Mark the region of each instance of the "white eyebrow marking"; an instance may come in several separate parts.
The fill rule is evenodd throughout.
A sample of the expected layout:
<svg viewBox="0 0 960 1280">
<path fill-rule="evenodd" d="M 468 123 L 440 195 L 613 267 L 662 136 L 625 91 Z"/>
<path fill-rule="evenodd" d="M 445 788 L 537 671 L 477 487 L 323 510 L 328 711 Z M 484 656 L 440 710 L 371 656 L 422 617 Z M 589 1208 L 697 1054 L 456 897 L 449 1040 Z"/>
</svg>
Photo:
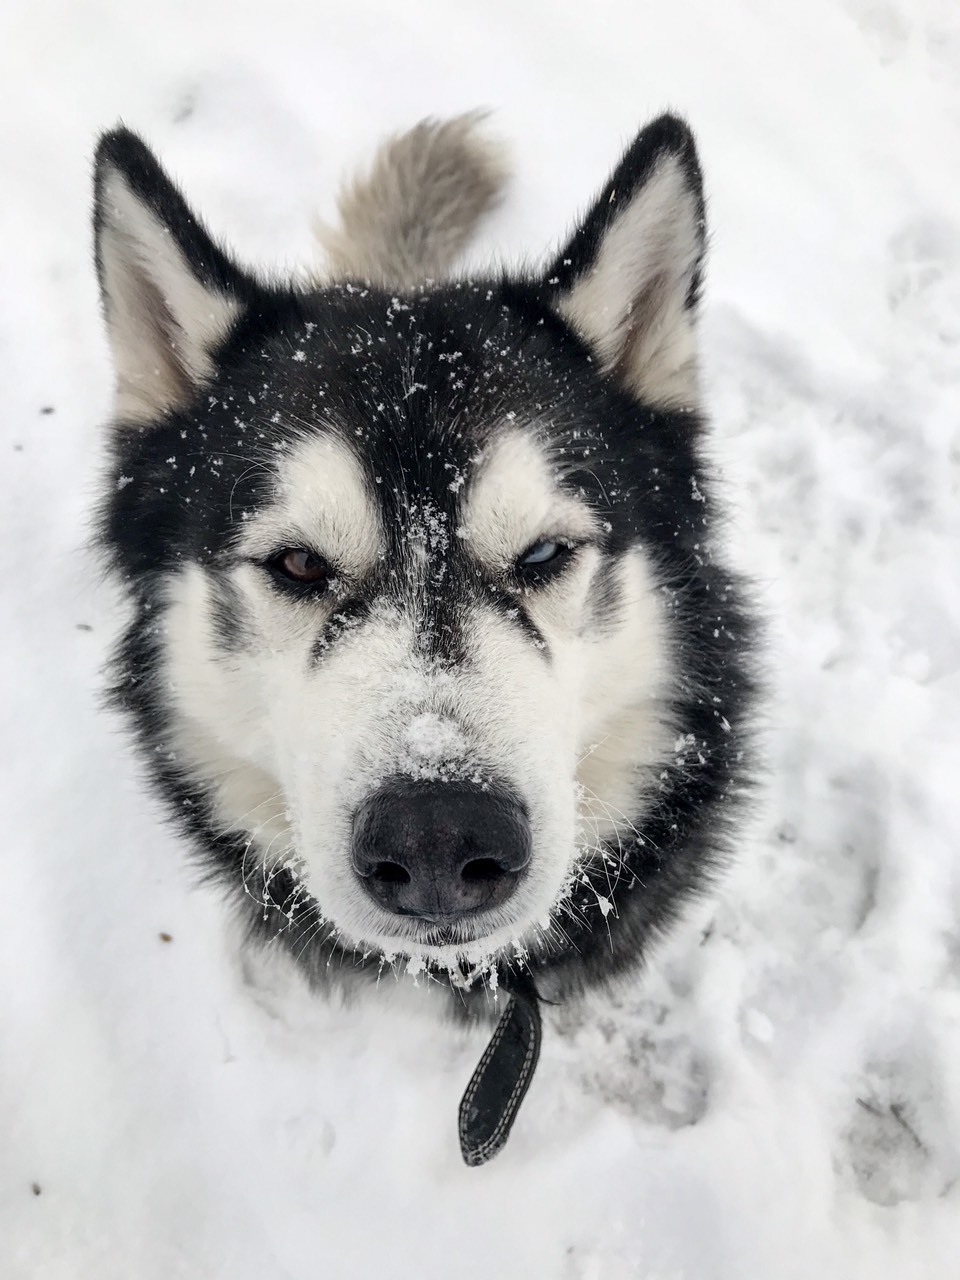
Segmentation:
<svg viewBox="0 0 960 1280">
<path fill-rule="evenodd" d="M 381 556 L 384 542 L 379 512 L 371 495 L 359 460 L 346 442 L 332 434 L 318 434 L 295 443 L 281 459 L 273 500 L 246 528 L 240 547 L 249 554 L 266 554 L 294 537 L 349 573 L 359 575 L 373 567 Z"/>
<path fill-rule="evenodd" d="M 492 440 L 485 448 L 483 457 L 466 491 L 458 535 L 468 540 L 476 556 L 492 565 L 501 566 L 511 563 L 538 538 L 562 535 L 587 538 L 597 533 L 597 521 L 587 506 L 559 489 L 555 477 L 555 468 L 541 446 L 525 432 L 511 430 Z"/>
</svg>

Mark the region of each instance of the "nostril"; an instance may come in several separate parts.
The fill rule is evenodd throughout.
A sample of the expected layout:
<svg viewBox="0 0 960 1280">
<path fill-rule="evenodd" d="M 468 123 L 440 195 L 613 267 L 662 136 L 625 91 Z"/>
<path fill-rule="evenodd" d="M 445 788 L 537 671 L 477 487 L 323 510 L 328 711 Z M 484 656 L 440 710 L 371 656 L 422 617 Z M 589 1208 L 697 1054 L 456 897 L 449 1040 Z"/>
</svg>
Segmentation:
<svg viewBox="0 0 960 1280">
<path fill-rule="evenodd" d="M 410 883 L 411 879 L 410 873 L 401 865 L 393 862 L 382 861 L 375 864 L 370 874 L 371 878 L 384 883 L 405 885 Z"/>
<path fill-rule="evenodd" d="M 429 781 L 389 778 L 359 804 L 353 816 L 350 854 L 353 871 L 362 883 L 365 896 L 393 915 L 419 918 L 432 924 L 476 917 L 500 908 L 517 889 L 532 853 L 529 819 L 522 803 L 504 787 L 456 780 Z"/>
<path fill-rule="evenodd" d="M 461 870 L 461 878 L 468 883 L 481 883 L 497 880 L 505 874 L 506 868 L 499 862 L 492 858 L 482 858 L 473 860 L 465 864 Z"/>
</svg>

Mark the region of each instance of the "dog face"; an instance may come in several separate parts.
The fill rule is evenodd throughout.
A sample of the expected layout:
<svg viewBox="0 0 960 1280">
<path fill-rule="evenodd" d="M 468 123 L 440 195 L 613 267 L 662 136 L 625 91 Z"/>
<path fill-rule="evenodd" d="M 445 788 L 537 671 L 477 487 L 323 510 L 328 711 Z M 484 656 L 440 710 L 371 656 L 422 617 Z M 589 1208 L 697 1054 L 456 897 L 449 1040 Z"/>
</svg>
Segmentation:
<svg viewBox="0 0 960 1280">
<path fill-rule="evenodd" d="M 695 311 L 703 245 L 702 199 L 692 142 L 684 127 L 666 118 L 642 133 L 572 241 L 543 277 L 438 283 L 398 290 L 362 281 L 333 281 L 318 289 L 269 288 L 239 270 L 207 236 L 141 142 L 125 132 L 107 136 L 98 155 L 98 263 L 118 380 L 113 483 L 103 513 L 104 540 L 138 607 L 118 661 L 117 693 L 159 766 L 160 785 L 205 847 L 265 913 L 295 924 L 297 940 L 448 965 L 560 950 L 590 908 L 605 921 L 639 877 L 625 848 L 644 849 L 643 815 L 688 747 L 678 674 L 689 595 L 682 580 L 706 560 L 706 499 L 696 455 Z"/>
</svg>

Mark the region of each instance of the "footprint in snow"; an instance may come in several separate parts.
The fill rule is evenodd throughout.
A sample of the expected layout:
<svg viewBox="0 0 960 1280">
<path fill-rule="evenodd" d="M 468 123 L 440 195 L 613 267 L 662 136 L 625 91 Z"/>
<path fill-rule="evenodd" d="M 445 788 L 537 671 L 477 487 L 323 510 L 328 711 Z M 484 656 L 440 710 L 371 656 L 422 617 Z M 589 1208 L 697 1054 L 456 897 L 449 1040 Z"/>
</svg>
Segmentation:
<svg viewBox="0 0 960 1280">
<path fill-rule="evenodd" d="M 868 1065 L 861 1080 L 849 1122 L 842 1136 L 841 1175 L 845 1170 L 866 1200 L 890 1208 L 904 1201 L 928 1201 L 946 1195 L 960 1178 L 960 1156 L 940 1099 L 942 1088 L 929 1058 L 923 1055 L 911 1060 L 875 1061 Z"/>
<path fill-rule="evenodd" d="M 674 1130 L 696 1124 L 707 1110 L 710 1082 L 705 1057 L 699 1047 L 690 1002 L 651 972 L 642 993 L 611 996 L 605 1008 L 576 1013 L 569 1010 L 560 1011 L 560 1032 L 574 1043 L 577 1081 L 587 1093 L 649 1125 Z"/>
<path fill-rule="evenodd" d="M 890 266 L 887 289 L 888 302 L 894 314 L 902 312 L 911 320 L 944 321 L 947 317 L 938 313 L 946 310 L 947 294 L 960 258 L 960 226 L 943 218 L 931 217 L 906 224 L 889 242 Z M 941 337 L 948 338 L 950 333 L 943 333 Z"/>
</svg>

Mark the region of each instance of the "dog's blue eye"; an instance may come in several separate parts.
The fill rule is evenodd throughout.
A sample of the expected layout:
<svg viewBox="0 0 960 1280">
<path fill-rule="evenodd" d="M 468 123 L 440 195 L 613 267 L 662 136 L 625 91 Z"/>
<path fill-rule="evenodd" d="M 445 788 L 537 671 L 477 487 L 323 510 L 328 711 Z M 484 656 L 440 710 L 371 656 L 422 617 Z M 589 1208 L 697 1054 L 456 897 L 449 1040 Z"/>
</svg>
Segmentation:
<svg viewBox="0 0 960 1280">
<path fill-rule="evenodd" d="M 539 565 L 553 560 L 560 552 L 562 548 L 558 541 L 546 540 L 536 544 L 527 551 L 521 559 L 521 565 Z"/>
<path fill-rule="evenodd" d="M 535 569 L 547 566 L 557 564 L 568 557 L 574 548 L 568 544 L 554 540 L 543 540 L 531 546 L 519 559 L 517 563 L 519 569 Z"/>
</svg>

